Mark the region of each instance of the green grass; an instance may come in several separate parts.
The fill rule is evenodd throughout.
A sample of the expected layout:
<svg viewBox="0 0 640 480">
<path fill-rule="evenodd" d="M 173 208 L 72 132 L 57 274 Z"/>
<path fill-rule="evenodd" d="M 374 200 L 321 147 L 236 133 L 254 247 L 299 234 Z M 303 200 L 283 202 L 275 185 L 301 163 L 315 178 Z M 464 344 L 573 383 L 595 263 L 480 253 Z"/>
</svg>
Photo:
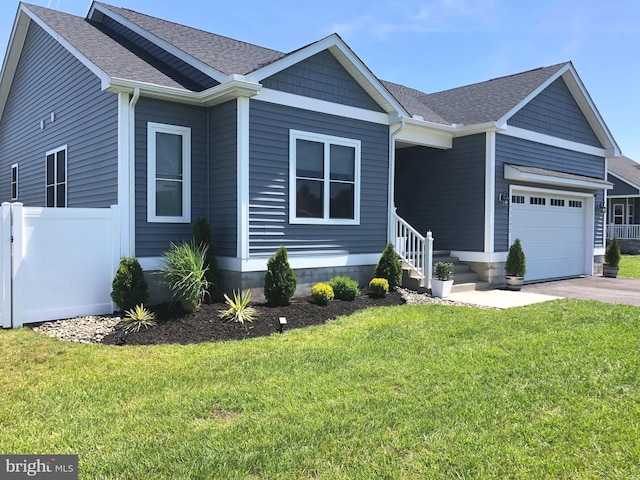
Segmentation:
<svg viewBox="0 0 640 480">
<path fill-rule="evenodd" d="M 635 278 L 640 279 L 640 255 L 622 255 L 620 263 L 619 277 L 631 278 Z"/>
<path fill-rule="evenodd" d="M 178 478 L 183 479 L 341 479 L 406 478 L 621 479 L 640 478 L 640 308 L 570 300 L 564 300 L 503 311 L 437 306 L 407 306 L 373 309 L 317 327 L 247 341 L 186 346 L 122 347 L 70 344 L 37 335 L 26 329 L 0 332 L 0 453 L 76 453 L 80 459 L 80 479 Z"/>
</svg>

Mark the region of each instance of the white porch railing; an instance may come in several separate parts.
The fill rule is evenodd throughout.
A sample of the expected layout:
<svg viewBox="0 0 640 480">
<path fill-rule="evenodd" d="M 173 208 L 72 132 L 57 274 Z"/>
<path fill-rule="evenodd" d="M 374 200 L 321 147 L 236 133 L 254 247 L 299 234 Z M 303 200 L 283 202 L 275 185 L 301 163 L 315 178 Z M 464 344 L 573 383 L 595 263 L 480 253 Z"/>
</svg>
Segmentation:
<svg viewBox="0 0 640 480">
<path fill-rule="evenodd" d="M 403 219 L 394 213 L 393 216 L 393 230 L 395 237 L 393 240 L 395 251 L 404 262 L 423 279 L 425 288 L 430 288 L 430 284 L 432 276 L 433 238 L 431 232 L 428 230 L 426 237 L 422 235 Z"/>
<path fill-rule="evenodd" d="M 607 227 L 607 238 L 611 239 L 615 237 L 620 240 L 640 240 L 640 225 L 631 225 L 609 224 Z"/>
</svg>

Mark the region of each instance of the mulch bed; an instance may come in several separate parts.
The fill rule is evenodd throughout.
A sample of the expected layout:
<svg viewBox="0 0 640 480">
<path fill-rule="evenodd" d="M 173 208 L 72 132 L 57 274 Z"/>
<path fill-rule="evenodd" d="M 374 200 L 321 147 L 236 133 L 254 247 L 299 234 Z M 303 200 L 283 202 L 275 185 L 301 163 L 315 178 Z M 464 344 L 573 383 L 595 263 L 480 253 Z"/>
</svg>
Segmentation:
<svg viewBox="0 0 640 480">
<path fill-rule="evenodd" d="M 173 343 L 184 344 L 237 340 L 271 335 L 278 331 L 280 317 L 286 317 L 286 330 L 321 324 L 343 315 L 348 315 L 358 310 L 376 306 L 391 306 L 405 303 L 399 292 L 391 292 L 382 298 L 371 298 L 365 290 L 361 295 L 352 301 L 332 300 L 328 306 L 322 306 L 312 303 L 309 297 L 294 298 L 288 306 L 271 306 L 259 303 L 250 305 L 257 310 L 258 314 L 254 321 L 244 325 L 231 321 L 220 320 L 220 311 L 229 308 L 225 303 L 203 304 L 200 310 L 194 313 L 186 313 L 176 304 L 165 304 L 150 308 L 156 313 L 157 325 L 128 335 L 125 341 L 126 345 L 147 345 Z M 123 343 L 117 332 L 107 335 L 101 343 L 117 345 Z"/>
</svg>

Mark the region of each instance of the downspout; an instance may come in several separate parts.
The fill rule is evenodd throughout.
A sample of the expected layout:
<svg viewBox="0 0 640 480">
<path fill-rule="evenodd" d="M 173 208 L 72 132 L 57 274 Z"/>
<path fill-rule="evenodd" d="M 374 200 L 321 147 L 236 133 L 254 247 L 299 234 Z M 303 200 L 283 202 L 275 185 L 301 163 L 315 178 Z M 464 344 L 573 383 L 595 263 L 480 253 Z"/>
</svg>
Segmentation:
<svg viewBox="0 0 640 480">
<path fill-rule="evenodd" d="M 405 124 L 405 119 L 401 118 L 398 126 L 390 132 L 389 143 L 389 177 L 388 200 L 388 236 L 387 243 L 395 241 L 394 223 L 394 219 L 393 217 L 396 211 L 395 204 L 395 139 L 398 133 L 401 131 Z"/>
<path fill-rule="evenodd" d="M 136 211 L 135 204 L 135 166 L 136 162 L 135 151 L 135 108 L 140 96 L 140 88 L 135 87 L 129 105 L 129 256 L 135 257 L 135 215 Z"/>
</svg>

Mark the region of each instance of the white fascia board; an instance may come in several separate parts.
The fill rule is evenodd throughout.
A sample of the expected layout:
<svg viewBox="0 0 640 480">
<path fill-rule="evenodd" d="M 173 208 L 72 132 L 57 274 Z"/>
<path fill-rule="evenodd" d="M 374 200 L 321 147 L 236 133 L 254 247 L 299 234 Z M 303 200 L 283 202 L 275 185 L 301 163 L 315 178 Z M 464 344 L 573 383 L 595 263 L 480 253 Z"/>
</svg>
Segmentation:
<svg viewBox="0 0 640 480">
<path fill-rule="evenodd" d="M 458 258 L 461 262 L 484 263 L 491 263 L 506 262 L 508 252 L 482 252 L 460 251 L 453 251 L 453 249 L 450 253 L 452 257 Z"/>
<path fill-rule="evenodd" d="M 452 125 L 454 133 L 453 135 L 455 138 L 493 131 L 501 131 L 504 127 L 504 125 L 500 125 L 496 122 L 485 122 L 487 123 L 468 125 L 460 124 L 456 124 Z"/>
<path fill-rule="evenodd" d="M 22 3 L 18 9 L 11 33 L 9 41 L 0 73 L 0 119 L 1 119 L 15 74 L 31 19 L 23 10 Z"/>
<path fill-rule="evenodd" d="M 390 125 L 390 120 L 388 114 L 335 103 L 304 96 L 288 93 L 266 88 L 263 88 L 253 100 L 257 100 L 301 109 L 365 121 L 385 125 Z"/>
<path fill-rule="evenodd" d="M 527 172 L 523 172 L 509 165 L 504 165 L 504 176 L 505 180 L 509 180 L 523 182 L 546 185 L 559 186 L 569 188 L 576 188 L 595 191 L 612 189 L 613 185 L 604 185 L 600 183 L 577 179 L 557 177 L 548 175 Z M 517 186 L 519 190 L 523 188 Z"/>
<path fill-rule="evenodd" d="M 314 55 L 326 50 L 330 51 L 334 56 L 352 76 L 380 105 L 388 113 L 396 112 L 401 115 L 409 115 L 401 105 L 387 90 L 366 66 L 351 50 L 337 34 L 331 34 L 323 39 L 313 43 L 247 75 L 248 79 L 259 82 Z"/>
<path fill-rule="evenodd" d="M 640 194 L 619 195 L 611 195 L 607 194 L 607 199 L 623 199 L 640 198 Z"/>
<path fill-rule="evenodd" d="M 87 17 L 91 19 L 95 12 L 95 10 L 117 21 L 142 37 L 207 75 L 222 84 L 228 76 L 179 49 L 172 44 L 163 40 L 118 14 L 101 5 L 94 2 Z"/>
<path fill-rule="evenodd" d="M 596 156 L 606 158 L 610 152 L 604 149 L 584 144 L 563 139 L 549 135 L 539 133 L 513 126 L 508 126 L 504 129 L 499 131 L 500 134 L 531 141 L 542 144 L 560 148 L 572 151 Z"/>
<path fill-rule="evenodd" d="M 376 265 L 380 258 L 380 253 L 375 254 L 335 255 L 301 256 L 289 256 L 289 264 L 294 269 L 336 267 L 349 266 Z M 238 272 L 258 272 L 267 270 L 268 257 L 242 259 L 233 257 L 218 256 L 216 259 L 219 269 L 224 270 Z M 142 257 L 137 259 L 144 271 L 156 271 L 164 268 L 164 259 L 161 257 Z"/>
<path fill-rule="evenodd" d="M 189 90 L 170 87 L 166 87 L 153 84 L 116 78 L 111 78 L 107 90 L 111 92 L 120 92 L 133 93 L 137 87 L 140 91 L 141 95 L 149 98 L 153 98 L 188 104 L 197 105 L 213 106 L 240 97 L 250 97 L 255 95 L 262 89 L 261 85 L 234 77 L 228 77 L 226 82 L 201 92 L 194 92 Z"/>
</svg>

